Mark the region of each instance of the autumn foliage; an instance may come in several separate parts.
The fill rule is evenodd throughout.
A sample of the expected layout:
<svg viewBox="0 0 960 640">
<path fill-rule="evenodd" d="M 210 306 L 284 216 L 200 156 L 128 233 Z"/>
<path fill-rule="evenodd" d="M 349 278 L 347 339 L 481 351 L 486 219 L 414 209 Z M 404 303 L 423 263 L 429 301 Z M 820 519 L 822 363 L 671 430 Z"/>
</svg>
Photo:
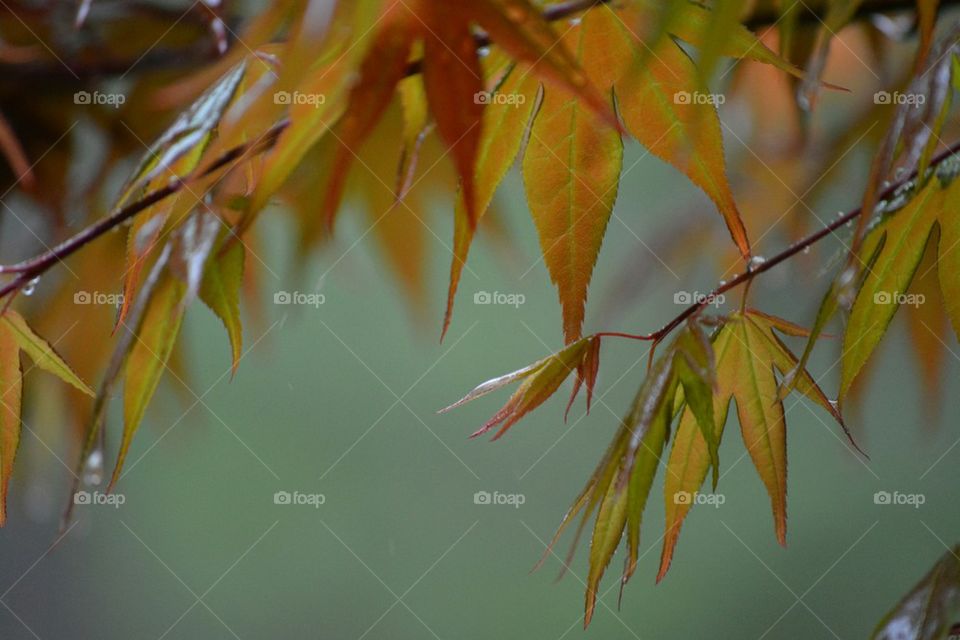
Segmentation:
<svg viewBox="0 0 960 640">
<path fill-rule="evenodd" d="M 590 408 L 604 351 L 631 339 L 653 345 L 648 370 L 608 449 L 560 524 L 554 544 L 577 518 L 575 541 L 587 530 L 589 554 L 584 621 L 589 625 L 605 570 L 619 548 L 626 547 L 622 585 L 636 572 L 643 514 L 662 466 L 666 515 L 658 580 L 663 580 L 678 554 L 679 533 L 697 492 L 717 487 L 721 468 L 719 447 L 733 410 L 747 452 L 769 497 L 775 538 L 786 545 L 788 462 L 784 400 L 791 392 L 808 398 L 836 425 L 840 441 L 863 457 L 842 413 L 905 296 L 923 287 L 944 302 L 918 318 L 941 344 L 960 328 L 960 163 L 946 143 L 958 132 L 950 109 L 958 77 L 958 29 L 928 0 L 909 7 L 911 55 L 889 60 L 890 75 L 882 85 L 843 71 L 831 78 L 831 41 L 869 3 L 834 1 L 778 11 L 785 3 L 628 0 L 540 3 L 529 0 L 300 2 L 280 0 L 242 22 L 231 47 L 222 15 L 212 9 L 190 28 L 215 35 L 216 51 L 202 66 L 174 77 L 143 72 L 119 95 L 90 84 L 76 86 L 80 109 L 106 95 L 95 120 L 104 131 L 118 130 L 117 109 L 127 118 L 98 175 L 125 173 L 125 181 L 105 194 L 91 181 L 67 203 L 70 163 L 58 153 L 35 169 L 45 130 L 65 112 L 2 107 L 0 126 L 7 185 L 53 213 L 45 250 L 1 266 L 0 377 L 6 390 L 0 420 L 1 524 L 21 427 L 21 356 L 76 389 L 63 392 L 82 427 L 77 470 L 103 455 L 107 429 L 120 433 L 109 485 L 120 483 L 129 449 L 165 371 L 179 370 L 181 324 L 188 306 L 205 305 L 224 323 L 235 372 L 244 354 L 241 299 L 258 293 L 260 216 L 272 204 L 283 203 L 299 225 L 295 254 L 304 258 L 330 238 L 348 207 L 363 212 L 399 285 L 423 301 L 421 214 L 428 200 L 443 196 L 454 222 L 445 314 L 434 320 L 439 337 L 454 323 L 458 286 L 478 227 L 496 221 L 495 193 L 509 171 L 518 166 L 544 263 L 560 300 L 562 345 L 541 360 L 481 384 L 448 410 L 514 384 L 512 395 L 473 435 L 500 437 L 571 381 L 567 412 L 582 391 Z M 585 313 L 592 277 L 625 174 L 624 148 L 635 143 L 685 176 L 710 204 L 670 247 L 713 254 L 719 264 L 737 263 L 709 295 L 689 300 L 672 321 L 649 334 L 610 328 L 585 334 Z M 763 312 L 763 300 L 748 299 L 751 281 L 830 236 L 841 238 L 845 252 L 829 266 L 832 278 L 815 317 L 781 318 Z M 786 188 L 807 209 L 793 212 L 787 241 L 765 259 L 756 252 L 784 206 L 760 178 L 734 180 L 724 142 L 741 135 L 719 117 L 727 93 L 744 102 L 757 148 L 771 149 L 770 158 L 740 157 L 738 174 L 762 175 L 770 163 L 794 178 Z M 52 281 L 42 309 L 26 297 L 64 264 L 86 282 L 120 293 L 115 316 L 89 306 L 92 330 L 55 347 L 41 337 L 52 316 L 61 313 L 76 283 Z M 867 137 L 873 148 L 865 190 L 849 191 L 850 211 L 823 219 L 806 205 L 806 197 L 846 154 L 848 143 Z M 49 16 L 28 12 L 28 21 L 0 18 L 5 65 L 38 74 L 57 66 L 57 56 L 30 39 L 55 36 Z M 811 353 L 832 326 L 840 332 L 840 388 L 829 395 L 808 368 Z M 907 600 L 955 601 L 959 572 L 949 555 Z M 122 383 L 122 425 L 107 424 L 107 408 Z M 709 313 L 713 298 L 736 290 L 742 297 L 723 312 Z M 831 124 L 815 120 L 820 104 L 843 104 Z M 116 43 L 116 56 L 138 52 L 136 40 Z M 895 610 L 877 637 L 893 637 L 885 629 L 907 614 Z M 946 348 L 917 338 L 924 354 Z M 931 358 L 927 376 L 935 385 L 938 359 Z M 150 18 L 137 25 L 146 34 L 159 27 Z"/>
</svg>

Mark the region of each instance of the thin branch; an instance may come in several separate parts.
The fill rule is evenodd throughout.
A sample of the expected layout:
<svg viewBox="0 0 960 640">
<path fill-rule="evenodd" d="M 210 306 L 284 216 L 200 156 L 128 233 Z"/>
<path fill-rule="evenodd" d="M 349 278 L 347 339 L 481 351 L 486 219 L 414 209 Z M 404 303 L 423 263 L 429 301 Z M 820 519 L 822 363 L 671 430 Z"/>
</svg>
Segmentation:
<svg viewBox="0 0 960 640">
<path fill-rule="evenodd" d="M 147 194 L 138 200 L 127 205 L 89 226 L 52 248 L 33 258 L 9 266 L 0 266 L 0 274 L 12 273 L 18 276 L 0 288 L 0 299 L 21 288 L 92 241 L 152 206 L 179 192 L 194 180 L 205 177 L 248 154 L 262 152 L 272 147 L 281 133 L 289 124 L 289 120 L 282 120 L 266 131 L 260 139 L 229 149 L 204 168 L 183 177 L 175 177 L 166 185 Z"/>
<path fill-rule="evenodd" d="M 684 321 L 703 309 L 719 296 L 745 283 L 749 283 L 758 275 L 765 272 L 810 247 L 861 215 L 862 211 L 859 207 L 837 217 L 834 221 L 790 246 L 756 266 L 715 287 L 713 291 L 687 307 L 679 314 L 658 330 L 647 334 L 631 334 L 619 332 L 602 332 L 594 335 L 600 336 L 621 337 L 637 340 L 660 342 Z M 889 185 L 878 197 L 878 202 L 887 199 L 903 186 L 916 178 L 916 169 L 911 174 Z M 951 156 L 960 156 L 960 143 L 959 141 L 933 159 L 930 164 L 931 172 L 941 163 Z"/>
</svg>

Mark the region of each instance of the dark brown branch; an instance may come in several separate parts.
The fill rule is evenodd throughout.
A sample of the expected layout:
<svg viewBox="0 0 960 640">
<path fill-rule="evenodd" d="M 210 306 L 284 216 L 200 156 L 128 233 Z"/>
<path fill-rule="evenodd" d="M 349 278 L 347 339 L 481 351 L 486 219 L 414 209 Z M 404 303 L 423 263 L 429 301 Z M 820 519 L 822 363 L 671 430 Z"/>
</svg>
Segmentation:
<svg viewBox="0 0 960 640">
<path fill-rule="evenodd" d="M 204 168 L 186 176 L 172 179 L 167 185 L 149 193 L 140 199 L 125 206 L 36 257 L 8 266 L 0 266 L 0 274 L 12 273 L 18 276 L 0 288 L 0 299 L 19 289 L 86 245 L 90 242 L 127 221 L 157 203 L 179 192 L 194 180 L 208 176 L 229 164 L 249 154 L 262 152 L 272 147 L 281 133 L 289 124 L 289 120 L 282 120 L 264 133 L 258 140 L 232 148 L 224 153 Z"/>
<path fill-rule="evenodd" d="M 659 342 L 686 320 L 703 309 L 717 297 L 743 284 L 751 282 L 756 276 L 774 267 L 810 247 L 860 216 L 862 211 L 859 207 L 836 218 L 833 222 L 795 243 L 758 265 L 740 274 L 713 289 L 711 293 L 686 308 L 678 315 L 658 330 L 648 334 L 631 334 L 619 332 L 603 332 L 595 335 L 601 336 L 621 337 L 639 340 Z M 904 178 L 889 185 L 878 197 L 878 201 L 886 200 L 904 185 L 916 178 L 916 170 Z M 951 156 L 960 155 L 960 141 L 933 159 L 930 164 L 931 170 Z"/>
</svg>

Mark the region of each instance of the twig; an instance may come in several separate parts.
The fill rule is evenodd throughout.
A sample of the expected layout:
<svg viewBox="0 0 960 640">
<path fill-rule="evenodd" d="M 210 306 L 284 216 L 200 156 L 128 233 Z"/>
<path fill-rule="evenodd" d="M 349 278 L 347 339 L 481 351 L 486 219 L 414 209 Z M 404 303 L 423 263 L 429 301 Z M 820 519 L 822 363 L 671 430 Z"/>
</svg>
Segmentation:
<svg viewBox="0 0 960 640">
<path fill-rule="evenodd" d="M 859 207 L 837 217 L 834 221 L 790 246 L 763 262 L 713 289 L 713 291 L 687 307 L 679 314 L 658 330 L 647 334 L 632 334 L 620 332 L 603 332 L 594 334 L 599 337 L 607 336 L 627 338 L 637 340 L 660 342 L 684 321 L 704 308 L 719 296 L 743 284 L 751 282 L 753 278 L 796 255 L 860 216 L 863 211 Z M 916 169 L 911 174 L 889 185 L 878 197 L 878 201 L 886 200 L 901 187 L 916 178 Z M 947 158 L 960 154 L 960 143 L 959 141 L 933 159 L 930 164 L 931 171 Z"/>
<path fill-rule="evenodd" d="M 0 300 L 23 287 L 29 282 L 41 275 L 54 265 L 61 262 L 87 244 L 157 203 L 179 192 L 192 181 L 209 175 L 249 153 L 257 153 L 272 148 L 280 134 L 289 124 L 289 120 L 282 120 L 269 129 L 260 139 L 229 149 L 203 169 L 182 177 L 175 177 L 166 185 L 121 208 L 110 215 L 96 222 L 54 247 L 33 258 L 9 266 L 0 266 L 0 274 L 12 273 L 18 276 L 0 288 Z"/>
</svg>

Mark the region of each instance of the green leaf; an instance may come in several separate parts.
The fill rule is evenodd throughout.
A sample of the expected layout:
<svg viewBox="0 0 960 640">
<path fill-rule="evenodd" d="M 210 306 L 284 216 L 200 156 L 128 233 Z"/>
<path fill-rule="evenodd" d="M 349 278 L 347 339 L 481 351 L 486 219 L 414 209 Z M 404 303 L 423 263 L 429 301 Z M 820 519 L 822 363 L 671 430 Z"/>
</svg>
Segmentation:
<svg viewBox="0 0 960 640">
<path fill-rule="evenodd" d="M 179 332 L 184 312 L 182 301 L 186 288 L 185 284 L 166 272 L 161 277 L 138 330 L 136 340 L 132 346 L 125 365 L 124 402 L 124 429 L 117 459 L 108 490 L 112 490 L 119 478 L 132 440 L 143 418 L 146 408 L 155 392 L 162 374 L 166 367 Z"/>
<path fill-rule="evenodd" d="M 227 331 L 231 346 L 232 356 L 232 370 L 235 374 L 242 353 L 242 326 L 240 314 L 239 299 L 240 288 L 242 283 L 245 257 L 244 244 L 227 233 L 219 251 L 215 252 L 209 257 L 199 292 L 200 299 L 219 317 Z"/>
<path fill-rule="evenodd" d="M 939 180 L 931 180 L 907 205 L 892 215 L 873 233 L 885 235 L 886 240 L 872 267 L 867 274 L 855 300 L 845 332 L 844 339 L 839 399 L 843 400 L 860 371 L 885 333 L 909 287 L 943 203 Z M 960 188 L 959 184 L 950 191 Z"/>
<path fill-rule="evenodd" d="M 12 310 L 8 310 L 3 316 L 2 320 L 19 346 L 33 361 L 40 368 L 58 377 L 91 397 L 95 395 L 93 391 L 66 363 L 46 340 L 34 333 L 21 316 Z"/>
</svg>

